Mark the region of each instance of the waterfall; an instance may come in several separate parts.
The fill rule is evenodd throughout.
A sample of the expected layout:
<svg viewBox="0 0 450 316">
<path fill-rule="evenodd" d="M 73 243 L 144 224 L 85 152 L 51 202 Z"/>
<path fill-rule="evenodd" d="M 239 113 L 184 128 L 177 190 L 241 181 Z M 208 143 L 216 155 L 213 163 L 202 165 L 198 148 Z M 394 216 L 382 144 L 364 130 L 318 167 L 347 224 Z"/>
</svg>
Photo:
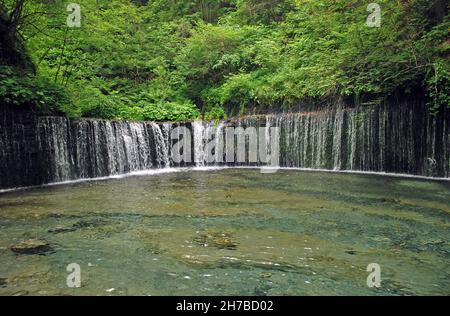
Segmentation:
<svg viewBox="0 0 450 316">
<path fill-rule="evenodd" d="M 97 120 L 89 120 L 71 121 L 67 118 L 44 117 L 38 119 L 38 132 L 39 150 L 46 159 L 45 163 L 46 169 L 45 182 L 58 182 L 77 179 L 101 177 L 157 168 L 165 168 L 170 167 L 168 133 L 168 126 L 164 127 L 154 123 L 116 122 Z"/>
<path fill-rule="evenodd" d="M 42 118 L 38 127 L 40 131 L 38 134 L 39 150 L 42 152 L 49 152 L 44 156 L 48 159 L 45 163 L 48 167 L 46 171 L 45 177 L 50 180 L 56 182 L 60 182 L 70 178 L 71 171 L 71 167 L 73 163 L 71 159 L 68 146 L 66 146 L 66 141 L 67 137 L 70 133 L 70 126 L 65 118 Z"/>
<path fill-rule="evenodd" d="M 217 122 L 213 121 L 209 122 L 199 121 L 194 121 L 192 124 L 193 137 L 194 141 L 194 164 L 199 167 L 208 166 L 219 166 L 225 164 L 224 153 L 226 150 L 226 144 L 224 130 L 225 122 Z"/>
<path fill-rule="evenodd" d="M 151 123 L 151 125 L 154 137 L 154 141 L 156 150 L 156 159 L 158 168 L 166 168 L 170 167 L 170 162 L 168 145 L 169 143 L 168 139 L 169 137 L 169 126 L 166 124 L 162 125 L 165 132 L 164 134 L 161 126 L 155 123 Z"/>
<path fill-rule="evenodd" d="M 205 150 L 204 146 L 205 146 L 204 142 L 205 136 L 205 127 L 203 122 L 201 121 L 195 121 L 192 123 L 192 127 L 194 136 L 194 161 L 195 165 L 200 167 L 205 165 Z"/>
<path fill-rule="evenodd" d="M 230 121 L 178 123 L 126 122 L 98 120 L 73 120 L 63 117 L 37 117 L 27 112 L 0 110 L 0 189 L 70 180 L 101 177 L 157 168 L 184 166 L 266 166 L 271 164 L 278 152 L 280 167 L 386 172 L 441 177 L 450 177 L 450 115 L 449 110 L 436 117 L 429 115 L 424 106 L 415 105 L 387 106 L 360 108 L 340 108 L 311 112 L 245 117 Z M 184 138 L 184 144 L 194 145 L 188 152 L 194 159 L 178 164 L 171 161 L 171 130 L 175 127 L 185 127 L 191 131 L 191 140 Z M 278 142 L 273 143 L 276 129 Z M 251 138 L 256 136 L 257 148 Z M 236 131 L 243 131 L 243 135 L 239 136 Z"/>
</svg>

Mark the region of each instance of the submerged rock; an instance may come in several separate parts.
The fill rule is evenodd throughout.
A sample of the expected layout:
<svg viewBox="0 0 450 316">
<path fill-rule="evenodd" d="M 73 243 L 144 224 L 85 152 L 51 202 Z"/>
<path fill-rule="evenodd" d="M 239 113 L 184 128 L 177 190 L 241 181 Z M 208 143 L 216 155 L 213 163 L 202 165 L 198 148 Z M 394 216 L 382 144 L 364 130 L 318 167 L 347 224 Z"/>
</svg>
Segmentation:
<svg viewBox="0 0 450 316">
<path fill-rule="evenodd" d="M 50 233 L 57 234 L 62 233 L 73 232 L 81 229 L 98 227 L 105 224 L 102 220 L 93 220 L 91 221 L 81 220 L 70 226 L 66 227 L 62 226 L 58 226 L 53 228 L 51 228 L 47 231 Z"/>
<path fill-rule="evenodd" d="M 233 240 L 231 235 L 227 233 L 218 232 L 215 232 L 211 233 L 207 233 L 201 234 L 201 235 L 194 238 L 194 241 L 199 244 L 205 247 L 211 247 L 209 246 L 215 247 L 221 249 L 235 250 L 237 248 L 238 244 L 238 243 Z"/>
<path fill-rule="evenodd" d="M 16 253 L 23 254 L 41 254 L 49 252 L 53 250 L 49 243 L 45 242 L 47 241 L 30 239 L 22 242 L 18 244 L 11 246 L 11 250 Z"/>
<path fill-rule="evenodd" d="M 8 283 L 8 279 L 6 278 L 0 277 L 0 288 L 5 287 L 6 287 L 7 283 Z"/>
<path fill-rule="evenodd" d="M 72 232 L 76 230 L 76 228 L 72 227 L 56 227 L 48 230 L 49 233 L 57 234 L 61 233 Z"/>
<path fill-rule="evenodd" d="M 234 249 L 237 247 L 237 243 L 232 240 L 228 237 L 221 237 L 214 239 L 214 246 L 218 248 L 229 249 Z"/>
<path fill-rule="evenodd" d="M 72 227 L 75 229 L 90 228 L 92 228 L 104 225 L 105 223 L 101 220 L 96 219 L 96 220 L 87 221 L 83 220 L 81 220 L 73 225 Z"/>
<path fill-rule="evenodd" d="M 261 278 L 270 278 L 272 275 L 272 273 L 266 272 L 261 272 L 260 275 Z"/>
</svg>

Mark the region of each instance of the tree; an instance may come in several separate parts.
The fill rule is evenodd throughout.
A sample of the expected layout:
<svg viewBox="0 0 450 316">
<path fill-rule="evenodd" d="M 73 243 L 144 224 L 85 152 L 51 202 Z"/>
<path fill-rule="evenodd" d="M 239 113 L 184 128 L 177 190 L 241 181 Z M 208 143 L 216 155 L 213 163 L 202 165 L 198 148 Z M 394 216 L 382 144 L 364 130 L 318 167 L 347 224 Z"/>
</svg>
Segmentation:
<svg viewBox="0 0 450 316">
<path fill-rule="evenodd" d="M 34 72 L 34 67 L 24 45 L 23 40 L 18 31 L 24 23 L 25 19 L 24 13 L 27 0 L 22 0 L 8 1 L 2 0 L 0 3 L 0 60 L 3 64 L 15 66 L 24 69 L 32 69 Z"/>
</svg>

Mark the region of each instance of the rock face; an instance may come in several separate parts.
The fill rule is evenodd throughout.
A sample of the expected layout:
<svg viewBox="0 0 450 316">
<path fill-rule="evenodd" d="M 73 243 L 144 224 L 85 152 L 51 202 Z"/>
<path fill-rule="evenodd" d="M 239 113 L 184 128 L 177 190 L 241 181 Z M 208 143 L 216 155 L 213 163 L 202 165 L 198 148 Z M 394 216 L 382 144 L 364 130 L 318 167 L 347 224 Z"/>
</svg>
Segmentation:
<svg viewBox="0 0 450 316">
<path fill-rule="evenodd" d="M 53 249 L 47 241 L 30 239 L 22 242 L 18 244 L 11 246 L 11 250 L 16 253 L 21 254 L 43 254 L 52 251 Z"/>
<path fill-rule="evenodd" d="M 7 107 L 0 104 L 0 189 L 34 185 L 42 183 L 41 176 L 44 167 L 41 161 L 41 155 L 38 144 L 38 136 L 36 132 L 36 128 L 38 119 L 31 111 L 24 109 Z"/>
</svg>

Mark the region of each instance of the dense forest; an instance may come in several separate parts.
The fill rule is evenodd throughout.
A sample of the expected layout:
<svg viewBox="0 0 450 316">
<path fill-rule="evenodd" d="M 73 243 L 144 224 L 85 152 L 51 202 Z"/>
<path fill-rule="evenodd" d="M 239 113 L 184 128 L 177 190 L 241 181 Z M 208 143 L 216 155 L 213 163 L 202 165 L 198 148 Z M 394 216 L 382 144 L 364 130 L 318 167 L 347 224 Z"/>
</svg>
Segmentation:
<svg viewBox="0 0 450 316">
<path fill-rule="evenodd" d="M 0 0 L 0 104 L 33 108 L 44 114 L 65 114 L 71 117 L 90 117 L 133 120 L 186 120 L 199 118 L 218 119 L 251 111 L 288 110 L 300 104 L 325 104 L 342 99 L 361 105 L 377 103 L 397 95 L 423 96 L 434 113 L 450 105 L 449 28 L 448 2 L 444 0 L 377 0 L 375 8 L 367 1 L 345 0 L 76 0 L 81 9 L 80 27 L 70 27 L 68 2 L 57 0 Z M 381 10 L 379 25 L 368 24 L 377 7 Z"/>
</svg>

